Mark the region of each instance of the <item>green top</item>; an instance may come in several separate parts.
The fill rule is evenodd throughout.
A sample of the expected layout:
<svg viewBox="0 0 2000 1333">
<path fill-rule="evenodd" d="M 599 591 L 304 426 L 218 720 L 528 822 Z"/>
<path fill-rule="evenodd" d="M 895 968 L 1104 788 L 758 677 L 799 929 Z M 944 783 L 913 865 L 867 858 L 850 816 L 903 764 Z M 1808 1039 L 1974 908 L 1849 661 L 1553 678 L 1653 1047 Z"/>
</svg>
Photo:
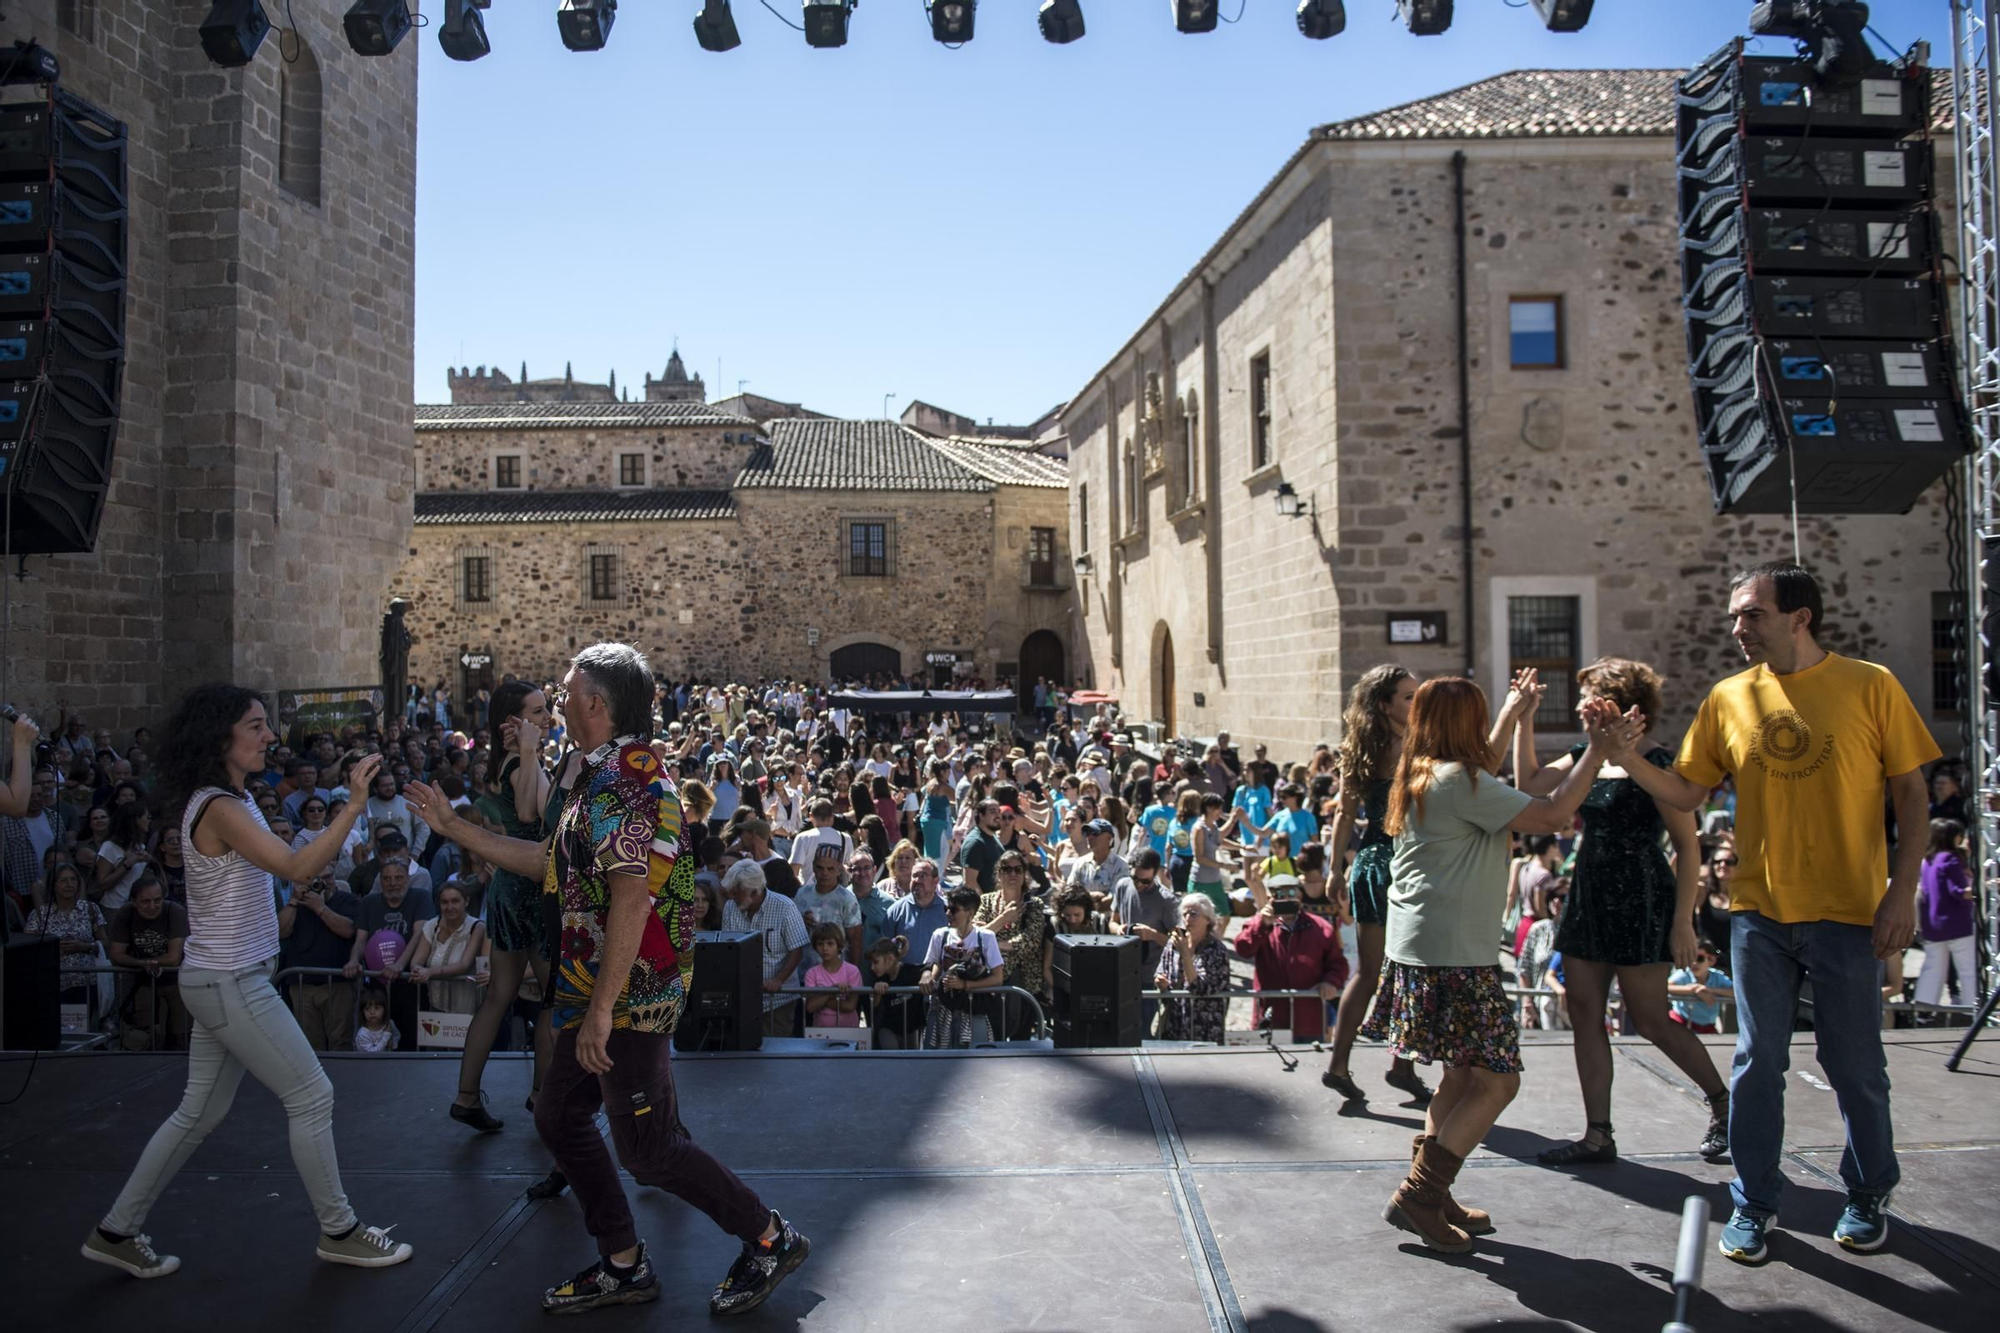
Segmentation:
<svg viewBox="0 0 2000 1333">
<path fill-rule="evenodd" d="M 1488 967 L 1497 966 L 1496 934 L 1504 909 L 1508 868 L 1508 825 L 1535 799 L 1489 773 L 1472 773 L 1459 763 L 1440 765 L 1419 811 L 1413 806 L 1405 830 L 1394 841 L 1385 956 L 1394 962 L 1427 967 Z"/>
</svg>

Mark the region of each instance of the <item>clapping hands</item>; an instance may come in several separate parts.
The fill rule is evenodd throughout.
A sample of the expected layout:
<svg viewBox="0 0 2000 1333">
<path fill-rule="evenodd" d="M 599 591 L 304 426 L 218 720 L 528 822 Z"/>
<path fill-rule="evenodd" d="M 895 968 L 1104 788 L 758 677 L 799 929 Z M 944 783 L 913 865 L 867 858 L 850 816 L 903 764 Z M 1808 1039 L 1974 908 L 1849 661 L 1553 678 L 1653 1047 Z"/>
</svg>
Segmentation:
<svg viewBox="0 0 2000 1333">
<path fill-rule="evenodd" d="M 1506 714 L 1518 717 L 1532 718 L 1539 708 L 1548 687 L 1539 682 L 1537 669 L 1531 667 L 1519 670 L 1512 677 L 1509 690 L 1503 702 L 1502 711 Z"/>
<path fill-rule="evenodd" d="M 1630 755 L 1649 726 L 1649 720 L 1635 707 L 1622 714 L 1613 701 L 1602 697 L 1594 697 L 1585 701 L 1579 711 L 1590 743 L 1601 750 L 1610 762 L 1617 763 Z"/>
</svg>

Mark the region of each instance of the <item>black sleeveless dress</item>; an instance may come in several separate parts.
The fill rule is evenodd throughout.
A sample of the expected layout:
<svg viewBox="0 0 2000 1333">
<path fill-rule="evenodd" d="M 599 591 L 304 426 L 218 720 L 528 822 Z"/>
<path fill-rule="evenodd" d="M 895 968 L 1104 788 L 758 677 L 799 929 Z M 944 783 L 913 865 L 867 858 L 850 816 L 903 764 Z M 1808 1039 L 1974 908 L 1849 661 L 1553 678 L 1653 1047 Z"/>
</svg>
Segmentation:
<svg viewBox="0 0 2000 1333">
<path fill-rule="evenodd" d="M 1576 853 L 1566 909 L 1556 930 L 1555 948 L 1568 957 L 1616 966 L 1639 966 L 1671 962 L 1670 939 L 1675 916 L 1676 880 L 1662 845 L 1666 827 L 1654 799 L 1629 777 L 1595 780 L 1580 810 L 1584 833 Z M 1674 757 L 1664 748 L 1654 748 L 1643 758 L 1657 767 L 1670 770 Z M 1579 745 L 1570 752 L 1579 761 L 1586 747 Z"/>
</svg>

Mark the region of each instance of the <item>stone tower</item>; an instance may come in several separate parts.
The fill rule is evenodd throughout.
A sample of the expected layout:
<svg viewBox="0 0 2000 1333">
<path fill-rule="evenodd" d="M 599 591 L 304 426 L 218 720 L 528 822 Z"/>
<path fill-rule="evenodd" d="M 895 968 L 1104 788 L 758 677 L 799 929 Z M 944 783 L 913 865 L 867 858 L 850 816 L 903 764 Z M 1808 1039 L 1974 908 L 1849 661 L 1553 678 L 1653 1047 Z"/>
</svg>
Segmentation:
<svg viewBox="0 0 2000 1333">
<path fill-rule="evenodd" d="M 663 377 L 656 380 L 648 373 L 644 383 L 645 400 L 649 402 L 685 402 L 706 403 L 705 385 L 699 375 L 689 376 L 677 348 L 672 351 Z"/>
<path fill-rule="evenodd" d="M 27 559 L 25 580 L 14 584 L 7 696 L 52 726 L 59 705 L 117 731 L 159 722 L 177 694 L 194 681 L 226 678 L 265 692 L 378 684 L 378 639 L 387 582 L 410 531 L 413 493 L 412 277 L 417 63 L 414 39 L 385 60 L 357 57 L 340 37 L 346 0 L 291 0 L 301 39 L 274 33 L 245 69 L 212 66 L 198 44 L 199 6 L 165 0 L 80 5 L 14 0 L 4 6 L 0 43 L 33 36 L 60 59 L 64 87 L 129 125 L 127 361 L 112 478 L 97 547 L 91 554 Z"/>
</svg>

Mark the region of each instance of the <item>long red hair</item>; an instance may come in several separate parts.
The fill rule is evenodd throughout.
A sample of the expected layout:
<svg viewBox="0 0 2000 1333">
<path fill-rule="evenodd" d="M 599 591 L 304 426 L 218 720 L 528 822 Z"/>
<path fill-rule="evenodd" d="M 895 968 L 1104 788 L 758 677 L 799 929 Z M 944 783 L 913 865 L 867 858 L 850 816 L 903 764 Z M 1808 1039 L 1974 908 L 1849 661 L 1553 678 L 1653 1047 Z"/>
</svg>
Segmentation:
<svg viewBox="0 0 2000 1333">
<path fill-rule="evenodd" d="M 1460 677 L 1436 677 L 1420 685 L 1413 700 L 1407 734 L 1392 785 L 1384 829 L 1393 836 L 1405 832 L 1414 809 L 1416 819 L 1422 817 L 1424 796 L 1435 780 L 1436 769 L 1445 763 L 1462 762 L 1476 783 L 1479 774 L 1490 767 L 1492 756 L 1488 745 L 1489 711 L 1486 695 L 1473 681 Z"/>
</svg>

